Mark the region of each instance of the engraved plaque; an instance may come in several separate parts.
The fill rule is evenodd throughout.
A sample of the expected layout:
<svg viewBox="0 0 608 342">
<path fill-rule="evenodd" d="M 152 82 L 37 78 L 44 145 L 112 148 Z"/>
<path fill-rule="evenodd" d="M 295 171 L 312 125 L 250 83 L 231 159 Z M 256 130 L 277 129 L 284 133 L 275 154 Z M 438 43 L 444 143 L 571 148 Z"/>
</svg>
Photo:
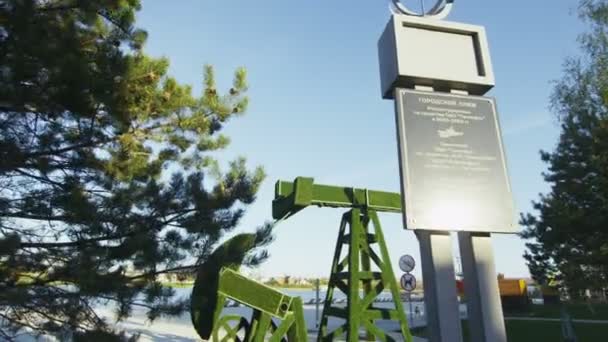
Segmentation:
<svg viewBox="0 0 608 342">
<path fill-rule="evenodd" d="M 516 229 L 513 200 L 509 182 L 494 98 L 399 89 L 396 94 L 397 122 L 402 197 L 404 202 L 404 220 L 406 228 L 451 231 L 466 231 L 514 233 Z"/>
</svg>

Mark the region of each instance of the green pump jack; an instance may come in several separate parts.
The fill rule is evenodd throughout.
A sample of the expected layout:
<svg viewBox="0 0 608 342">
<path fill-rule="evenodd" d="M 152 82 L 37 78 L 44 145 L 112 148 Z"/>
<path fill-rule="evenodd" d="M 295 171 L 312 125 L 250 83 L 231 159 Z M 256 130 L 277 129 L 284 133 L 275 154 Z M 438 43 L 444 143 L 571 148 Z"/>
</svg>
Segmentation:
<svg viewBox="0 0 608 342">
<path fill-rule="evenodd" d="M 392 320 L 398 323 L 403 340 L 408 342 L 412 340 L 377 212 L 401 213 L 401 194 L 372 190 L 315 184 L 313 178 L 298 177 L 294 182 L 278 181 L 275 186 L 275 196 L 272 207 L 273 219 L 285 220 L 308 206 L 339 208 L 350 208 L 342 217 L 317 339 L 321 341 L 345 340 L 349 342 L 364 340 L 394 341 L 395 339 L 376 325 L 375 320 Z M 216 341 L 308 341 L 301 299 L 287 296 L 273 289 L 242 276 L 236 272 L 242 260 L 234 257 L 228 268 L 223 258 L 230 255 L 230 245 L 238 236 L 229 241 L 227 249 L 217 252 L 222 255 L 216 258 L 211 257 L 209 263 L 214 263 L 213 268 L 205 264 L 197 276 L 192 297 L 192 319 L 199 336 Z M 227 299 L 234 300 L 254 310 L 250 321 L 238 315 L 220 316 Z M 390 308 L 375 306 L 376 298 L 385 290 L 390 293 L 394 307 Z M 341 291 L 347 298 L 345 307 L 333 303 L 336 290 Z M 336 329 L 329 331 L 329 318 L 337 319 L 339 323 Z M 235 246 L 246 242 L 234 241 Z M 364 336 L 360 337 L 360 330 L 364 330 Z"/>
</svg>

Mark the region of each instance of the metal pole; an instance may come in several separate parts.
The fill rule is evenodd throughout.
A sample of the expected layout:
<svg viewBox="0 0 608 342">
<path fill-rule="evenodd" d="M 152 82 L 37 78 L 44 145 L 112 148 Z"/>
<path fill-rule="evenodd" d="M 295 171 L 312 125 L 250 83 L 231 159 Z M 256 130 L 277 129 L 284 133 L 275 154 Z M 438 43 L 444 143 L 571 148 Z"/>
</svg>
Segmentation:
<svg viewBox="0 0 608 342">
<path fill-rule="evenodd" d="M 421 261 L 422 266 L 424 295 L 426 307 L 427 329 L 431 342 L 462 342 L 462 332 L 459 311 L 453 261 L 451 236 L 449 232 L 417 230 L 416 234 L 420 243 Z"/>
<path fill-rule="evenodd" d="M 467 306 L 469 330 L 472 342 L 506 342 L 507 338 L 495 266 L 490 233 L 479 233 L 459 232 L 458 236 L 463 269 L 465 293 Z"/>
<path fill-rule="evenodd" d="M 412 300 L 411 293 L 408 293 L 409 307 L 410 326 L 411 329 L 413 326 L 413 315 Z"/>
<path fill-rule="evenodd" d="M 319 325 L 319 314 L 320 294 L 320 281 L 317 277 L 316 282 L 316 294 L 315 307 L 316 305 L 315 318 L 316 326 L 318 329 Z"/>
</svg>

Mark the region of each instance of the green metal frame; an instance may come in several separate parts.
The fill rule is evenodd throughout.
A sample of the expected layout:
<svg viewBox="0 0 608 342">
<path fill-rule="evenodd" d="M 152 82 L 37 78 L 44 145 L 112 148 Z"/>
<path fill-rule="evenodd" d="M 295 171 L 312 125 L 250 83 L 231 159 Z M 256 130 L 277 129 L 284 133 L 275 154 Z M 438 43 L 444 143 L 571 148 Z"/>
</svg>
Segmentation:
<svg viewBox="0 0 608 342">
<path fill-rule="evenodd" d="M 315 184 L 312 178 L 299 177 L 293 182 L 277 181 L 275 199 L 273 203 L 273 217 L 278 220 L 287 218 L 308 206 L 349 208 L 341 222 L 317 341 L 328 341 L 345 335 L 348 342 L 360 341 L 359 331 L 364 329 L 367 340 L 393 341 L 392 337 L 375 325 L 376 320 L 396 320 L 400 325 L 401 333 L 405 341 L 411 342 L 412 338 L 402 304 L 377 212 L 388 212 L 401 213 L 401 196 L 396 193 Z M 255 234 L 239 234 L 226 242 L 215 251 L 198 271 L 191 299 L 191 318 L 197 333 L 204 339 L 210 338 L 214 341 L 235 341 L 258 342 L 267 340 L 272 342 L 293 341 L 303 342 L 308 340 L 301 298 L 287 296 L 276 290 L 247 278 L 237 272 L 247 252 L 255 246 Z M 221 315 L 228 299 L 238 302 L 251 308 L 253 313 L 250 321 L 239 315 Z M 375 298 L 387 289 L 393 298 L 394 308 L 382 308 L 374 306 Z M 333 304 L 335 290 L 344 292 L 348 300 L 345 307 Z M 334 331 L 328 331 L 328 323 L 331 316 L 345 321 Z"/>
<path fill-rule="evenodd" d="M 293 182 L 281 181 L 277 181 L 275 185 L 275 198 L 273 201 L 272 210 L 273 218 L 278 219 L 283 219 L 289 217 L 308 206 L 330 207 L 339 208 L 361 208 L 384 212 L 401 213 L 401 195 L 396 193 L 363 189 L 315 184 L 313 178 L 299 177 Z"/>
<path fill-rule="evenodd" d="M 249 279 L 238 273 L 238 269 L 249 252 L 256 247 L 257 235 L 243 233 L 232 237 L 223 243 L 209 256 L 204 264 L 199 267 L 191 296 L 191 317 L 194 328 L 202 339 L 216 341 L 236 341 L 259 342 L 269 340 L 274 342 L 285 341 L 306 341 L 307 333 L 303 313 L 303 307 L 301 299 L 287 296 L 278 291 L 257 282 Z M 230 314 L 222 316 L 223 310 L 228 300 L 233 300 L 251 308 L 253 312 L 249 322 L 245 317 Z"/>
<path fill-rule="evenodd" d="M 213 341 L 240 341 L 253 342 L 268 341 L 272 342 L 289 341 L 307 341 L 307 334 L 303 311 L 303 305 L 300 298 L 287 296 L 280 292 L 250 279 L 229 268 L 224 268 L 220 270 L 217 301 L 214 317 L 213 329 L 211 336 Z M 249 323 L 244 317 L 237 315 L 221 315 L 227 300 L 230 299 L 243 304 L 253 309 L 253 313 Z M 274 321 L 280 320 L 279 325 Z M 238 335 L 244 335 L 243 339 Z"/>
<path fill-rule="evenodd" d="M 346 341 L 359 341 L 359 331 L 362 326 L 367 332 L 367 340 L 393 341 L 394 339 L 376 326 L 373 321 L 380 319 L 394 320 L 399 322 L 402 336 L 407 342 L 412 340 L 405 313 L 403 309 L 396 280 L 393 272 L 381 227 L 376 211 L 354 208 L 343 215 L 332 265 L 331 273 L 320 326 L 318 341 L 330 341 L 346 333 Z M 389 291 L 394 303 L 394 308 L 380 308 L 374 306 L 375 298 L 385 290 Z M 333 303 L 333 297 L 336 288 L 347 296 L 347 307 L 340 307 Z M 330 332 L 327 328 L 329 317 L 336 317 L 346 320 L 343 324 L 335 330 Z M 378 271 L 371 271 L 372 262 L 377 266 Z M 348 253 L 342 258 L 342 250 L 347 248 Z M 378 247 L 379 251 L 374 250 L 374 244 Z M 362 289 L 363 297 L 359 296 Z"/>
<path fill-rule="evenodd" d="M 277 181 L 275 188 L 275 199 L 273 203 L 273 218 L 284 219 L 293 215 L 308 206 L 352 208 L 343 215 L 340 227 L 317 341 L 330 341 L 345 335 L 348 342 L 360 341 L 359 330 L 364 329 L 367 333 L 367 340 L 394 341 L 391 337 L 375 325 L 374 321 L 379 319 L 394 320 L 400 324 L 401 333 L 405 341 L 412 341 L 405 313 L 403 309 L 396 280 L 378 217 L 377 212 L 388 212 L 401 213 L 401 195 L 396 193 L 315 184 L 312 178 L 299 177 L 293 182 Z M 391 309 L 375 307 L 374 301 L 385 289 L 390 292 L 395 307 Z M 345 308 L 333 304 L 334 294 L 336 289 L 344 293 L 348 300 Z M 330 316 L 344 320 L 343 324 L 333 331 L 328 331 L 328 324 Z M 342 257 L 342 250 L 347 250 L 346 256 Z M 372 271 L 372 265 L 376 265 L 377 271 Z M 363 298 L 359 295 L 363 290 Z"/>
</svg>

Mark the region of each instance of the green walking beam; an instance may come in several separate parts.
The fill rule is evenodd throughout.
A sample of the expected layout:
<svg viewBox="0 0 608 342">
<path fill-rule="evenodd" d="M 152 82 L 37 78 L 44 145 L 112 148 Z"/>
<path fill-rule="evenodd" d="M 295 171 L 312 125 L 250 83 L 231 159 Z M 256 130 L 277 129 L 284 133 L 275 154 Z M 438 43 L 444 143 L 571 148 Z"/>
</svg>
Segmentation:
<svg viewBox="0 0 608 342">
<path fill-rule="evenodd" d="M 397 193 L 359 189 L 354 188 L 314 184 L 314 178 L 299 177 L 293 182 L 277 181 L 275 185 L 275 198 L 273 201 L 272 210 L 273 218 L 278 219 L 289 217 L 308 206 L 312 205 L 322 207 L 349 208 L 365 208 L 379 212 L 386 212 L 401 213 L 401 195 Z"/>
<path fill-rule="evenodd" d="M 361 340 L 360 333 L 362 329 L 367 334 L 362 338 L 368 340 L 393 341 L 391 336 L 376 326 L 375 320 L 392 320 L 398 322 L 403 339 L 408 342 L 412 340 L 396 280 L 392 267 L 377 212 L 386 212 L 401 213 L 401 194 L 363 189 L 315 184 L 312 178 L 299 177 L 293 182 L 277 181 L 275 188 L 275 197 L 272 208 L 274 218 L 278 220 L 287 218 L 308 206 L 340 208 L 351 208 L 343 217 L 340 226 L 317 341 L 332 341 L 346 335 L 346 341 L 353 342 Z M 390 293 L 395 307 L 375 307 L 375 299 L 385 290 Z M 334 294 L 336 290 L 341 291 L 347 298 L 346 307 L 334 304 Z M 329 318 L 340 321 L 338 327 L 329 332 Z"/>
<path fill-rule="evenodd" d="M 237 272 L 244 259 L 245 255 L 255 246 L 255 234 L 240 234 L 228 240 L 215 250 L 205 263 L 199 268 L 191 296 L 191 317 L 193 325 L 199 336 L 205 340 L 218 341 L 258 342 L 265 341 L 277 342 L 286 341 L 307 341 L 307 334 L 301 299 L 288 296 L 276 290 L 245 277 Z M 228 299 L 241 304 L 253 310 L 249 320 L 245 317 L 235 314 L 222 314 Z"/>
<path fill-rule="evenodd" d="M 303 313 L 303 306 L 301 298 L 288 296 L 276 290 L 249 279 L 229 268 L 225 268 L 220 271 L 218 294 L 217 314 L 218 319 L 212 334 L 213 341 L 266 341 L 277 342 L 286 340 L 295 341 L 307 341 L 307 333 Z M 236 315 L 228 315 L 221 317 L 219 315 L 227 299 L 241 303 L 254 310 L 249 322 L 245 321 L 243 317 Z M 279 325 L 272 320 L 280 320 Z M 238 335 L 240 331 L 243 338 Z"/>
</svg>

